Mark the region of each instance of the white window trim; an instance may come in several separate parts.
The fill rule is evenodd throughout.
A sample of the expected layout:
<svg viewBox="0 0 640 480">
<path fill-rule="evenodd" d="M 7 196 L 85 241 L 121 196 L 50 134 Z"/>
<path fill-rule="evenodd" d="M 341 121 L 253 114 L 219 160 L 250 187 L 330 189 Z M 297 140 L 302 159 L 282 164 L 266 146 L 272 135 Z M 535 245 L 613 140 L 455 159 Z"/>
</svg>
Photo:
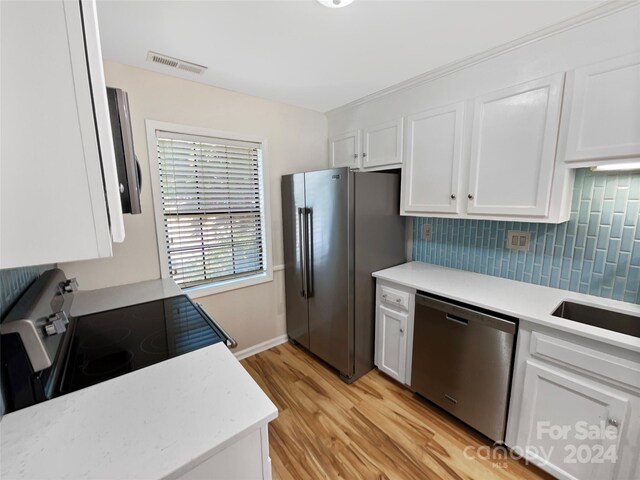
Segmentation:
<svg viewBox="0 0 640 480">
<path fill-rule="evenodd" d="M 157 131 L 167 131 L 190 135 L 230 139 L 257 143 L 261 143 L 263 181 L 265 246 L 266 254 L 265 259 L 264 272 L 247 277 L 216 282 L 212 284 L 202 285 L 183 289 L 191 298 L 197 298 L 233 290 L 257 285 L 273 281 L 271 218 L 270 185 L 267 139 L 259 136 L 227 132 L 152 120 L 146 120 L 147 143 L 151 176 L 151 184 L 161 277 L 170 279 L 167 245 L 165 239 L 160 183 L 159 160 L 157 150 Z"/>
</svg>

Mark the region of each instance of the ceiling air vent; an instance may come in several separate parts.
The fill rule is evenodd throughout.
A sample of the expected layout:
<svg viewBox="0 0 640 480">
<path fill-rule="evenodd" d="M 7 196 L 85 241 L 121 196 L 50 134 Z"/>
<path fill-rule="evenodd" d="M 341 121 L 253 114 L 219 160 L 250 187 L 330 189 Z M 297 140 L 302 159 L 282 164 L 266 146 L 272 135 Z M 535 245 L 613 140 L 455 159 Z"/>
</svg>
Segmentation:
<svg viewBox="0 0 640 480">
<path fill-rule="evenodd" d="M 149 50 L 147 57 L 147 61 L 160 64 L 172 68 L 178 69 L 192 73 L 201 74 L 207 70 L 207 67 L 175 58 L 165 55 L 150 51 Z"/>
</svg>

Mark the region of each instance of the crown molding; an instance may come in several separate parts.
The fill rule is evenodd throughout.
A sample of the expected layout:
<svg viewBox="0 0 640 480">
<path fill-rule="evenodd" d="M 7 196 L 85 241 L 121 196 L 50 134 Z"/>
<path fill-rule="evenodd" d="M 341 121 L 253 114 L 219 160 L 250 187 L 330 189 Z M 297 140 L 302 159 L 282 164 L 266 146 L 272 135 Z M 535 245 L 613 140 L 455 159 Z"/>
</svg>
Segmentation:
<svg viewBox="0 0 640 480">
<path fill-rule="evenodd" d="M 509 42 L 451 63 L 446 64 L 419 75 L 325 112 L 329 116 L 354 107 L 389 95 L 393 93 L 431 82 L 489 59 L 494 58 L 530 44 L 592 22 L 623 10 L 640 5 L 640 1 L 636 0 L 627 1 L 615 0 L 610 0 L 603 4 L 581 14 L 537 31 Z"/>
</svg>

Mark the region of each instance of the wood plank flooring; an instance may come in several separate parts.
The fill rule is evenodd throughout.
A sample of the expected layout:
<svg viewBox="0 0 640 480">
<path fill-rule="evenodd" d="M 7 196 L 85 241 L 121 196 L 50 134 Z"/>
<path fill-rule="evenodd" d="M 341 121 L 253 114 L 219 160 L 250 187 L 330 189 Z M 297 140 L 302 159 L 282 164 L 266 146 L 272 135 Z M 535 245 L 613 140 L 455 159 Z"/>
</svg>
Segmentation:
<svg viewBox="0 0 640 480">
<path fill-rule="evenodd" d="M 284 344 L 241 361 L 245 367 L 279 409 L 279 417 L 269 425 L 270 447 L 274 480 L 327 479 L 491 479 L 551 479 L 539 469 L 512 459 L 490 460 L 476 454 L 471 460 L 464 455 L 465 447 L 473 453 L 479 447 L 491 445 L 490 441 L 401 385 L 375 370 L 350 385 L 343 383 L 335 372 L 297 347 Z"/>
</svg>

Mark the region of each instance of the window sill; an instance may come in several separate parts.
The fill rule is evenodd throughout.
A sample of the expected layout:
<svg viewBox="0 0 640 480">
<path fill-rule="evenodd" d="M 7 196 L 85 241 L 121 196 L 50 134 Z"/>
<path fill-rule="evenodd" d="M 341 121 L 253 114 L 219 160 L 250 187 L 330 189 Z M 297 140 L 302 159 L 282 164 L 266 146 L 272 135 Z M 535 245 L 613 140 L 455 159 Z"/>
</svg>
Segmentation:
<svg viewBox="0 0 640 480">
<path fill-rule="evenodd" d="M 191 298 L 199 298 L 248 287 L 270 282 L 273 280 L 273 275 L 271 269 L 266 272 L 241 279 L 234 279 L 200 286 L 185 288 L 182 290 Z"/>
</svg>

